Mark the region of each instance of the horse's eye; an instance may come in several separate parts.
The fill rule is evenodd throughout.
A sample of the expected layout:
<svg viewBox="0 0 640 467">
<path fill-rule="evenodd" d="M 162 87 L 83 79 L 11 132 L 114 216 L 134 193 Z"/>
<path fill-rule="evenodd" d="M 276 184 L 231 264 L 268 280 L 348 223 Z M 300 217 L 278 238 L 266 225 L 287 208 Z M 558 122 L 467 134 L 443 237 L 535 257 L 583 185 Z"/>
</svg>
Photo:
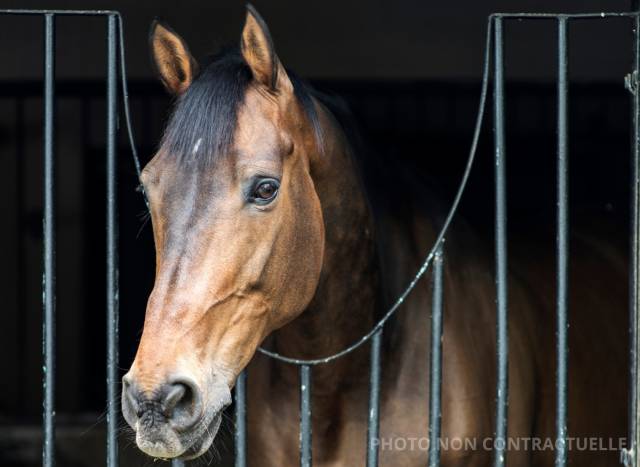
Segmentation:
<svg viewBox="0 0 640 467">
<path fill-rule="evenodd" d="M 275 197 L 277 193 L 278 189 L 278 183 L 274 180 L 266 180 L 259 183 L 255 189 L 253 195 L 253 199 L 259 203 L 263 203 L 272 201 Z"/>
</svg>

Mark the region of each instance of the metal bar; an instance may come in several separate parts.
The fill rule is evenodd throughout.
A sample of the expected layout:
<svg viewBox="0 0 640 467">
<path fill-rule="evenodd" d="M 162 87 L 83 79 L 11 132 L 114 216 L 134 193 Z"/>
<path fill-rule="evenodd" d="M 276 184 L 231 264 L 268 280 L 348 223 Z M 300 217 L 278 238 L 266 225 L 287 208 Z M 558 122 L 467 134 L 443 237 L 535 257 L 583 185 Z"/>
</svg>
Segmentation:
<svg viewBox="0 0 640 467">
<path fill-rule="evenodd" d="M 635 17 L 640 14 L 636 11 L 630 11 L 628 12 L 599 12 L 577 13 L 532 13 L 518 12 L 512 13 L 498 12 L 491 15 L 493 18 L 516 19 L 557 19 L 561 17 L 576 19 L 589 19 L 602 18 L 625 17 Z M 0 14 L 13 15 L 45 15 L 49 14 L 58 16 L 62 15 L 75 16 L 100 16 L 119 15 L 119 12 L 115 10 L 95 10 L 51 9 L 38 9 L 34 10 L 28 9 L 0 9 Z"/>
<path fill-rule="evenodd" d="M 558 108 L 557 123 L 558 127 L 557 160 L 557 309 L 557 353 L 556 436 L 555 467 L 562 467 L 566 465 L 567 457 L 566 445 L 567 429 L 567 363 L 568 349 L 567 332 L 568 326 L 567 317 L 568 251 L 568 183 L 567 179 L 568 165 L 568 146 L 567 103 L 567 64 L 568 60 L 567 51 L 567 17 L 560 17 L 558 21 Z"/>
<path fill-rule="evenodd" d="M 311 367 L 308 365 L 301 365 L 300 368 L 300 467 L 311 467 L 312 463 L 312 436 L 311 413 Z"/>
<path fill-rule="evenodd" d="M 432 314 L 431 319 L 431 345 L 430 368 L 429 417 L 429 467 L 436 467 L 440 465 L 440 440 L 441 418 L 441 396 L 442 374 L 442 330 L 443 298 L 443 256 L 442 249 L 439 248 L 434 259 L 433 280 Z"/>
<path fill-rule="evenodd" d="M 640 20 L 637 16 L 634 20 L 634 47 L 633 70 L 629 82 L 632 94 L 632 139 L 631 176 L 631 243 L 630 247 L 631 255 L 629 267 L 629 317 L 630 321 L 629 336 L 629 373 L 630 377 L 628 445 L 623 454 L 622 461 L 626 467 L 638 467 L 638 458 L 637 454 L 638 442 L 638 419 L 640 415 L 638 408 L 638 403 L 640 396 L 638 381 L 638 355 L 640 351 L 638 338 L 640 334 L 639 297 L 640 237 L 640 95 L 638 91 L 638 74 L 640 70 Z M 640 2 L 634 0 L 633 7 L 638 8 Z"/>
<path fill-rule="evenodd" d="M 494 18 L 513 19 L 553 19 L 557 20 L 563 18 L 576 20 L 587 19 L 614 18 L 622 18 L 637 17 L 640 13 L 637 11 L 631 11 L 627 12 L 600 12 L 578 13 L 526 13 L 522 12 L 518 13 L 504 13 L 500 12 L 491 14 L 490 17 Z"/>
<path fill-rule="evenodd" d="M 119 401 L 118 392 L 118 321 L 119 317 L 118 280 L 118 257 L 117 190 L 117 161 L 116 157 L 117 117 L 117 61 L 116 57 L 117 47 L 117 24 L 115 15 L 109 15 L 108 19 L 107 46 L 107 137 L 106 172 L 107 181 L 106 258 L 107 330 L 107 373 L 106 377 L 107 389 L 107 466 L 114 467 L 118 466 L 118 451 L 117 436 L 118 414 L 117 405 Z"/>
<path fill-rule="evenodd" d="M 0 9 L 0 14 L 11 15 L 53 15 L 60 16 L 64 15 L 71 16 L 102 16 L 119 15 L 119 12 L 114 10 L 76 10 L 54 9 L 42 9 L 38 10 L 24 9 Z"/>
<path fill-rule="evenodd" d="M 19 347 L 17 355 L 17 361 L 26 362 L 28 343 L 27 335 L 29 327 L 27 316 L 27 282 L 26 265 L 27 261 L 26 252 L 27 236 L 25 198 L 24 194 L 25 190 L 24 183 L 27 163 L 25 159 L 26 155 L 25 130 L 25 99 L 18 97 L 16 101 L 15 116 L 16 121 L 15 134 L 16 141 L 17 179 L 17 196 L 16 200 L 17 208 L 16 224 L 17 228 L 17 291 L 18 331 Z M 19 390 L 26 394 L 28 382 L 28 365 L 20 365 L 18 377 L 21 382 Z M 22 409 L 26 412 L 28 408 L 28 398 L 22 397 Z"/>
<path fill-rule="evenodd" d="M 55 91 L 54 87 L 55 69 L 55 19 L 53 14 L 47 14 L 44 19 L 44 143 L 43 206 L 44 210 L 43 219 L 43 359 L 43 465 L 47 467 L 53 467 L 55 463 L 55 334 L 56 279 L 55 258 L 56 248 L 55 225 L 55 204 L 54 119 L 54 111 Z"/>
<path fill-rule="evenodd" d="M 370 381 L 369 404 L 367 439 L 367 467 L 376 467 L 378 464 L 379 428 L 379 409 L 380 389 L 381 355 L 382 328 L 373 337 L 371 346 L 370 363 Z"/>
<path fill-rule="evenodd" d="M 247 376 L 245 370 L 238 376 L 235 387 L 235 467 L 246 467 L 247 463 L 246 421 L 246 382 Z"/>
<path fill-rule="evenodd" d="M 173 459 L 171 464 L 172 466 L 173 467 L 185 467 L 185 462 L 181 460 L 177 459 Z"/>
<path fill-rule="evenodd" d="M 505 465 L 505 452 L 507 432 L 508 392 L 508 342 L 507 243 L 506 172 L 505 134 L 504 121 L 504 55 L 503 22 L 498 16 L 495 20 L 494 36 L 495 40 L 494 51 L 494 133 L 495 155 L 495 223 L 496 291 L 496 350 L 497 354 L 496 405 L 495 415 L 496 421 L 494 467 L 501 467 Z"/>
</svg>

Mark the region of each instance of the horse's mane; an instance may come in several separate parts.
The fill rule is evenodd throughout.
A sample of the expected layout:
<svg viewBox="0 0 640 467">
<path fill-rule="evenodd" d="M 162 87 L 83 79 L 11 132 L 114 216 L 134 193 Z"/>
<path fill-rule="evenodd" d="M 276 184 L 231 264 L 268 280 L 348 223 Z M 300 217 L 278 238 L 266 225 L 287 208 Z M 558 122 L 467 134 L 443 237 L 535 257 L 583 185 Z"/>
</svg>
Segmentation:
<svg viewBox="0 0 640 467">
<path fill-rule="evenodd" d="M 399 292 L 392 284 L 398 282 L 393 276 L 397 271 L 390 263 L 394 261 L 394 242 L 391 237 L 403 231 L 407 234 L 406 247 L 412 250 L 413 257 L 423 259 L 427 252 L 421 250 L 410 240 L 416 218 L 421 217 L 426 220 L 436 229 L 440 228 L 446 215 L 448 207 L 436 193 L 437 183 L 414 166 L 407 166 L 406 160 L 383 154 L 365 137 L 358 118 L 344 99 L 337 95 L 308 88 L 316 100 L 322 104 L 346 139 L 352 157 L 358 170 L 360 180 L 374 220 L 376 248 L 380 274 L 379 304 L 381 308 L 375 311 L 378 318 L 383 314 L 397 297 Z M 395 319 L 391 319 L 387 326 L 386 336 L 390 336 L 395 325 Z M 412 277 L 403 277 L 400 281 L 401 285 L 406 285 Z M 390 223 L 396 227 L 390 229 Z"/>
<path fill-rule="evenodd" d="M 252 80 L 252 73 L 237 47 L 227 47 L 207 60 L 185 93 L 176 99 L 160 145 L 184 163 L 208 163 L 211 159 L 228 152 L 233 140 L 237 119 L 237 111 Z M 319 120 L 308 86 L 293 73 L 288 70 L 289 77 L 293 85 L 295 95 L 314 130 L 319 146 L 322 147 L 322 137 Z"/>
</svg>

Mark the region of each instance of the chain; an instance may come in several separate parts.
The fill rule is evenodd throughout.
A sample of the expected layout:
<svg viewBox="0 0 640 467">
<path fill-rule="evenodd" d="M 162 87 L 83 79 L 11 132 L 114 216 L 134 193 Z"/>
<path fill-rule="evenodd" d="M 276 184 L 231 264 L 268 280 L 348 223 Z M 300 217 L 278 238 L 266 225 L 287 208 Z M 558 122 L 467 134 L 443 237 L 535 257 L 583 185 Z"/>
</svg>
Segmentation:
<svg viewBox="0 0 640 467">
<path fill-rule="evenodd" d="M 456 213 L 470 175 L 476 155 L 479 138 L 481 133 L 488 88 L 489 76 L 492 20 L 490 17 L 487 27 L 480 100 L 473 136 L 466 165 L 456 194 L 442 227 L 432 247 L 415 275 L 404 290 L 384 315 L 369 332 L 349 346 L 342 350 L 329 356 L 317 359 L 299 359 L 288 357 L 261 347 L 257 348 L 259 352 L 278 361 L 296 365 L 316 365 L 328 363 L 344 356 L 359 348 L 381 330 L 387 322 L 396 312 L 414 289 L 444 245 L 446 233 Z M 141 166 L 136 148 L 130 115 L 128 91 L 126 79 L 126 68 L 122 19 L 118 14 L 119 27 L 121 82 L 123 98 L 125 121 L 135 169 L 139 179 L 141 174 Z M 139 189 L 144 199 L 145 205 L 149 210 L 149 202 L 144 188 L 141 184 Z"/>
</svg>

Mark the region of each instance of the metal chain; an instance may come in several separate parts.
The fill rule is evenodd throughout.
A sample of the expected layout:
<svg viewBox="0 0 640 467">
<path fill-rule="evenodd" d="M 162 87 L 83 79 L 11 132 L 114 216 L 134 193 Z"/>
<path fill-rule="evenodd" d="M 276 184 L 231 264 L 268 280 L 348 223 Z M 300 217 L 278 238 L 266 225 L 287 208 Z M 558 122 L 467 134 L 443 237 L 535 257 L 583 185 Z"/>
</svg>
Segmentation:
<svg viewBox="0 0 640 467">
<path fill-rule="evenodd" d="M 124 30 L 122 17 L 118 12 L 117 16 L 118 20 L 119 37 L 120 59 L 121 82 L 123 103 L 124 112 L 128 138 L 137 177 L 139 182 L 141 178 L 141 166 L 135 142 L 130 111 L 129 102 L 128 87 L 126 77 L 125 43 L 124 40 Z M 143 184 L 139 183 L 139 190 L 142 195 L 148 212 L 150 207 L 146 193 Z"/>
<path fill-rule="evenodd" d="M 487 95 L 489 76 L 492 18 L 489 18 L 486 35 L 480 101 L 471 145 L 466 165 L 456 194 L 443 225 L 433 245 L 419 269 L 408 285 L 385 314 L 370 331 L 348 347 L 327 357 L 316 359 L 299 359 L 287 357 L 259 346 L 258 351 L 267 356 L 282 362 L 297 365 L 317 365 L 331 362 L 352 352 L 368 341 L 380 330 L 403 303 L 429 268 L 440 247 L 444 244 L 447 231 L 456 213 L 471 172 L 476 155 L 479 138 L 481 133 Z M 141 166 L 135 144 L 129 108 L 129 102 L 126 78 L 126 70 L 122 18 L 118 14 L 119 25 L 121 78 L 125 119 L 134 165 L 139 179 L 141 174 Z M 148 210 L 149 204 L 143 185 L 139 187 Z"/>
</svg>

